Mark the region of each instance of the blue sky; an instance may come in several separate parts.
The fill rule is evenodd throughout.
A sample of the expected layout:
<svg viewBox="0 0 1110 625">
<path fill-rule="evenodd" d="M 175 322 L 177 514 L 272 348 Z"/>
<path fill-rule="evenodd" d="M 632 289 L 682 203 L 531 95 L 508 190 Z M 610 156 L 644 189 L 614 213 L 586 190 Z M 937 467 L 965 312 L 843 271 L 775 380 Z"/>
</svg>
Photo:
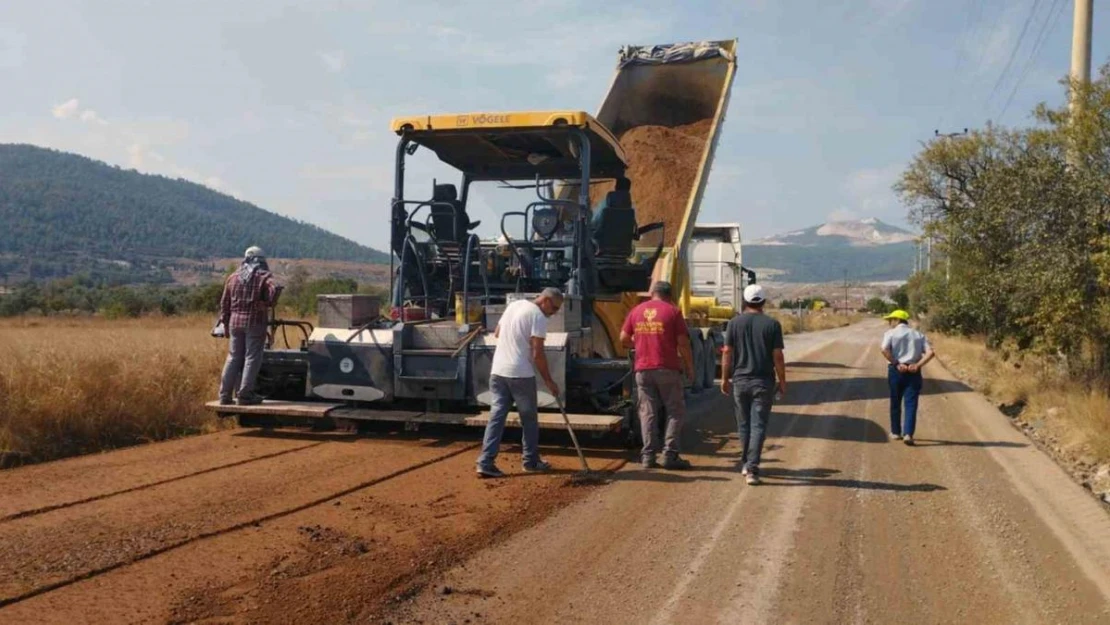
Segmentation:
<svg viewBox="0 0 1110 625">
<path fill-rule="evenodd" d="M 1030 109 L 1040 100 L 1059 104 L 1070 58 L 1071 0 L 938 0 L 595 2 L 572 0 L 437 2 L 243 0 L 168 2 L 152 0 L 5 0 L 0 7 L 0 142 L 30 143 L 84 154 L 126 168 L 194 180 L 285 215 L 314 223 L 377 248 L 385 248 L 395 138 L 387 127 L 391 116 L 477 110 L 596 109 L 606 92 L 621 44 L 735 38 L 739 41 L 737 74 L 700 221 L 741 221 L 747 240 L 816 224 L 832 217 L 874 217 L 904 225 L 906 215 L 889 188 L 919 146 L 935 131 L 981 126 L 989 119 L 1012 125 L 1028 122 Z M 1110 12 L 1095 3 L 1093 67 L 1107 61 Z M 496 201 L 483 194 L 473 212 L 488 231 Z M 410 180 L 441 173 L 425 161 L 410 171 Z"/>
</svg>

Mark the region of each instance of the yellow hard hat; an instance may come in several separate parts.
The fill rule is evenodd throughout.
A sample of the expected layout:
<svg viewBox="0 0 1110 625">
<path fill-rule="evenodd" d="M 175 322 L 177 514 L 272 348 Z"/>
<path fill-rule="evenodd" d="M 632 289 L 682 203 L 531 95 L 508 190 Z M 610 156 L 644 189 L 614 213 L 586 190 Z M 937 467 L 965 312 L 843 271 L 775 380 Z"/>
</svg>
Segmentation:
<svg viewBox="0 0 1110 625">
<path fill-rule="evenodd" d="M 902 321 L 908 321 L 910 317 L 909 313 L 904 310 L 900 309 L 896 309 L 883 318 L 886 319 L 896 319 Z"/>
</svg>

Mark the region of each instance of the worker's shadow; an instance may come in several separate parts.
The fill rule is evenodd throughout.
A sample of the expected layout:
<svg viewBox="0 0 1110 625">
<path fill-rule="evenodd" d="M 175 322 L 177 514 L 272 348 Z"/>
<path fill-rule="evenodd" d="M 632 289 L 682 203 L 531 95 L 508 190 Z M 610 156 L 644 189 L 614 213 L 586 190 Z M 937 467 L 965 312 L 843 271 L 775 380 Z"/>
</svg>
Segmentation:
<svg viewBox="0 0 1110 625">
<path fill-rule="evenodd" d="M 700 482 L 723 482 L 732 481 L 731 478 L 716 476 L 695 474 L 700 471 L 718 469 L 714 467 L 700 467 L 695 463 L 688 472 L 669 471 L 662 469 L 645 470 L 643 469 L 619 471 L 611 476 L 612 481 L 641 482 L 657 482 L 678 484 Z"/>
<path fill-rule="evenodd" d="M 929 483 L 911 484 L 901 484 L 862 480 L 834 478 L 841 471 L 834 469 L 821 468 L 793 469 L 771 467 L 773 468 L 761 468 L 759 475 L 767 485 L 784 486 L 835 487 L 862 490 L 889 491 L 894 492 L 931 492 L 948 490 L 943 486 Z"/>
</svg>

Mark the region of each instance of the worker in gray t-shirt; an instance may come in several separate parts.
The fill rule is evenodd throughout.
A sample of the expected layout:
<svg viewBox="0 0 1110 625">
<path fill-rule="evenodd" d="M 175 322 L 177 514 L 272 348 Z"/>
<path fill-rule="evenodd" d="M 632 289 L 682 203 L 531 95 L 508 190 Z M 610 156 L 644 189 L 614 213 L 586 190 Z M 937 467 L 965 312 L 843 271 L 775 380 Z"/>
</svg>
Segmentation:
<svg viewBox="0 0 1110 625">
<path fill-rule="evenodd" d="M 936 355 L 924 334 L 909 326 L 910 315 L 905 310 L 895 310 L 884 318 L 892 322 L 892 328 L 884 334 L 881 344 L 881 351 L 888 364 L 888 382 L 890 390 L 890 409 L 891 439 L 903 439 L 906 445 L 913 445 L 919 396 L 923 381 L 920 369 Z M 902 412 L 903 403 L 905 410 L 903 425 Z"/>
<path fill-rule="evenodd" d="M 722 355 L 722 392 L 733 397 L 741 450 L 742 474 L 746 476 L 747 484 L 760 484 L 759 469 L 762 448 L 774 399 L 776 384 L 781 395 L 785 395 L 786 389 L 783 331 L 780 322 L 762 312 L 766 297 L 761 285 L 753 284 L 744 289 L 744 311 L 728 322 Z"/>
</svg>

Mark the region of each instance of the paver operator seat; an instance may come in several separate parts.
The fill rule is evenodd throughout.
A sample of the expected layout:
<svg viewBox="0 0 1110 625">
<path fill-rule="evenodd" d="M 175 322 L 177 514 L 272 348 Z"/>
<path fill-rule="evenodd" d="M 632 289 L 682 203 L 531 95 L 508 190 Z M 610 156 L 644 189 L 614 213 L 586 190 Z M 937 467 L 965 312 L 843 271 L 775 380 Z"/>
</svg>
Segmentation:
<svg viewBox="0 0 1110 625">
<path fill-rule="evenodd" d="M 469 232 L 480 225 L 480 221 L 470 222 L 469 217 L 461 201 L 457 200 L 457 190 L 454 184 L 434 184 L 433 189 L 431 216 L 435 239 L 439 242 L 449 242 L 456 243 L 461 246 L 465 245 Z M 448 203 L 451 207 L 442 205 Z"/>
<path fill-rule="evenodd" d="M 633 242 L 637 236 L 636 216 L 632 204 L 629 179 L 623 177 L 616 180 L 616 189 L 607 193 L 596 209 L 591 224 L 591 232 L 596 255 L 608 259 L 626 261 L 631 255 L 633 248 Z"/>
</svg>

